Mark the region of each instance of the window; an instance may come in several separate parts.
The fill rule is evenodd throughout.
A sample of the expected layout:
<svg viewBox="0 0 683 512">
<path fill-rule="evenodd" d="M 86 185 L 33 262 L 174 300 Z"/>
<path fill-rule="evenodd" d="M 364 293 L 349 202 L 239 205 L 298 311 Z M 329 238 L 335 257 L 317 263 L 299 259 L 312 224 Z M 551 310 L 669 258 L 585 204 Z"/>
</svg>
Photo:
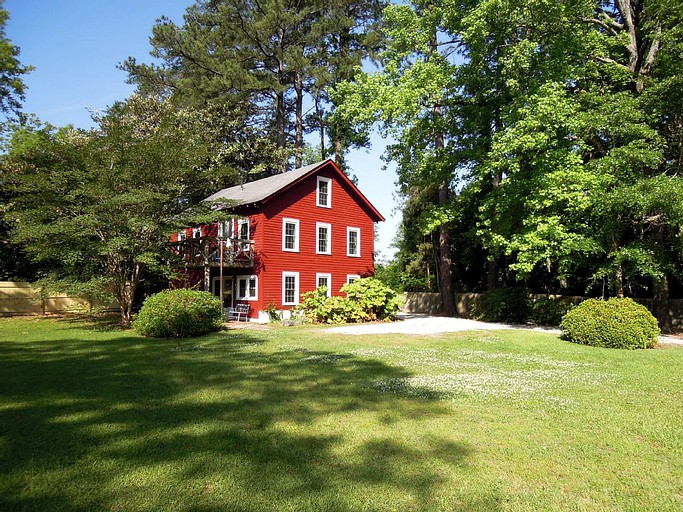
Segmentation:
<svg viewBox="0 0 683 512">
<path fill-rule="evenodd" d="M 185 241 L 187 237 L 187 235 L 185 231 L 179 231 L 177 235 L 177 240 L 180 241 Z"/>
<path fill-rule="evenodd" d="M 317 233 L 316 240 L 316 254 L 331 254 L 331 225 L 323 223 L 316 223 L 316 229 Z"/>
<path fill-rule="evenodd" d="M 327 273 L 316 273 L 316 289 L 324 285 L 327 289 L 327 297 L 331 297 L 331 274 Z"/>
<path fill-rule="evenodd" d="M 192 238 L 199 238 L 202 236 L 201 227 L 197 227 L 192 229 Z"/>
<path fill-rule="evenodd" d="M 356 280 L 360 279 L 360 275 L 347 275 L 347 283 L 349 284 L 355 281 Z"/>
<path fill-rule="evenodd" d="M 238 224 L 239 238 L 243 240 L 249 240 L 249 219 L 239 219 Z"/>
<path fill-rule="evenodd" d="M 347 227 L 347 256 L 360 257 L 360 228 Z"/>
<path fill-rule="evenodd" d="M 218 223 L 218 237 L 225 240 L 233 238 L 233 220 L 227 221 L 222 221 Z"/>
<path fill-rule="evenodd" d="M 332 181 L 330 178 L 318 177 L 317 182 L 316 205 L 322 207 L 331 208 L 331 191 Z"/>
<path fill-rule="evenodd" d="M 299 252 L 299 229 L 300 223 L 298 219 L 293 219 L 283 218 L 283 239 L 282 250 L 290 252 Z"/>
<path fill-rule="evenodd" d="M 251 275 L 253 276 L 237 276 L 237 300 L 248 300 L 250 301 L 257 300 L 258 296 L 257 287 L 257 276 Z"/>
<path fill-rule="evenodd" d="M 238 219 L 238 239 L 248 241 L 250 237 L 250 223 L 248 218 Z M 239 243 L 239 250 L 245 252 L 249 252 L 250 248 L 250 243 Z"/>
<path fill-rule="evenodd" d="M 283 305 L 295 305 L 299 303 L 299 272 L 283 272 L 282 277 L 283 277 L 282 282 L 282 301 Z"/>
</svg>

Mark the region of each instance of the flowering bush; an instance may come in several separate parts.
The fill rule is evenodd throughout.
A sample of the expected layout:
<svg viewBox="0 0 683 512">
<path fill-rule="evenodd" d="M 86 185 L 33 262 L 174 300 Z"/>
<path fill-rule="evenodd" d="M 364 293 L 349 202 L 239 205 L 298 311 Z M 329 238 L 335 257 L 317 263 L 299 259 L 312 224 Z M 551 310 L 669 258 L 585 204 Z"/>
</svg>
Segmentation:
<svg viewBox="0 0 683 512">
<path fill-rule="evenodd" d="M 302 302 L 296 309 L 309 321 L 315 323 L 353 323 L 363 321 L 385 320 L 394 318 L 402 303 L 401 299 L 396 292 L 375 278 L 364 278 L 345 285 L 339 291 L 346 293 L 346 297 L 339 296 L 327 297 L 327 288 L 323 286 L 313 291 L 302 294 Z"/>
</svg>

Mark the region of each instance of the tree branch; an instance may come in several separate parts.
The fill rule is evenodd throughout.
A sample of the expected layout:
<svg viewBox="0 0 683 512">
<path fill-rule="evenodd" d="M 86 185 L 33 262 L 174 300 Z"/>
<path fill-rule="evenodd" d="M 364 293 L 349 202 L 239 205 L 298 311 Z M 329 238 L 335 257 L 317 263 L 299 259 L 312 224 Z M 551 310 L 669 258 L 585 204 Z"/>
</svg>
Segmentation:
<svg viewBox="0 0 683 512">
<path fill-rule="evenodd" d="M 604 63 L 611 64 L 615 65 L 625 70 L 626 71 L 632 72 L 632 69 L 630 67 L 618 62 L 613 59 L 606 57 L 595 56 L 594 58 L 599 61 Z"/>
<path fill-rule="evenodd" d="M 661 23 L 658 23 L 656 28 L 655 35 L 650 45 L 648 53 L 643 62 L 639 71 L 642 76 L 648 74 L 651 69 L 660 48 L 660 44 L 662 31 Z"/>
</svg>

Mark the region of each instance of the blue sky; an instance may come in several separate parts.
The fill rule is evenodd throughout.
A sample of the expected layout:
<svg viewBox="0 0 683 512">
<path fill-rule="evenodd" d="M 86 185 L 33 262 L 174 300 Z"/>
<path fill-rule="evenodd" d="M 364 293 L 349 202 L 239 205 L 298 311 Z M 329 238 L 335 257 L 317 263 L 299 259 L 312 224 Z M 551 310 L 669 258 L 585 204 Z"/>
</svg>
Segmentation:
<svg viewBox="0 0 683 512">
<path fill-rule="evenodd" d="M 20 60 L 22 64 L 35 66 L 35 70 L 25 78 L 28 88 L 24 111 L 36 114 L 40 120 L 59 126 L 70 124 L 85 128 L 92 126 L 89 111 L 102 109 L 117 100 L 125 99 L 134 89 L 125 83 L 126 74 L 115 67 L 131 55 L 144 62 L 149 62 L 149 38 L 154 21 L 163 14 L 180 24 L 185 8 L 191 4 L 191 0 L 5 0 L 4 7 L 9 11 L 10 19 L 6 27 L 7 37 L 21 49 Z M 388 220 L 379 225 L 376 247 L 384 258 L 394 253 L 389 246 L 395 234 L 400 215 L 393 212 L 396 203 L 394 196 L 396 176 L 394 170 L 383 171 L 380 158 L 385 143 L 375 135 L 371 150 L 352 151 L 347 160 L 358 179 L 360 189 Z"/>
</svg>

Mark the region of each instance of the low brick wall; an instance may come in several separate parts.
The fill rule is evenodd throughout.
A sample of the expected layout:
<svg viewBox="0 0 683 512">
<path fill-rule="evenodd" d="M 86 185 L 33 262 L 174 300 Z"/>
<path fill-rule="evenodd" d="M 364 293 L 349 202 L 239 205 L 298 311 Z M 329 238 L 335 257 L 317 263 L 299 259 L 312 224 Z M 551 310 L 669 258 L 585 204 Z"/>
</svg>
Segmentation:
<svg viewBox="0 0 683 512">
<path fill-rule="evenodd" d="M 49 314 L 69 312 L 78 309 L 88 309 L 90 306 L 86 300 L 57 294 L 41 300 L 39 290 L 33 287 L 31 283 L 23 282 L 0 281 L 0 317 Z M 115 304 L 108 306 L 113 309 L 117 307 Z M 99 307 L 100 303 L 92 305 Z"/>
<path fill-rule="evenodd" d="M 406 300 L 403 311 L 410 313 L 418 313 L 434 315 L 442 314 L 441 302 L 438 293 L 418 292 L 406 292 Z M 455 293 L 455 300 L 457 312 L 458 316 L 471 317 L 472 307 L 477 297 L 481 294 L 473 293 Z M 683 330 L 683 299 L 672 299 L 668 301 L 669 307 L 669 313 L 672 323 L 673 328 L 677 330 Z M 548 297 L 568 301 L 574 304 L 578 304 L 589 297 L 533 294 L 532 298 Z M 633 300 L 645 306 L 652 312 L 652 299 L 644 298 L 634 298 Z"/>
</svg>

